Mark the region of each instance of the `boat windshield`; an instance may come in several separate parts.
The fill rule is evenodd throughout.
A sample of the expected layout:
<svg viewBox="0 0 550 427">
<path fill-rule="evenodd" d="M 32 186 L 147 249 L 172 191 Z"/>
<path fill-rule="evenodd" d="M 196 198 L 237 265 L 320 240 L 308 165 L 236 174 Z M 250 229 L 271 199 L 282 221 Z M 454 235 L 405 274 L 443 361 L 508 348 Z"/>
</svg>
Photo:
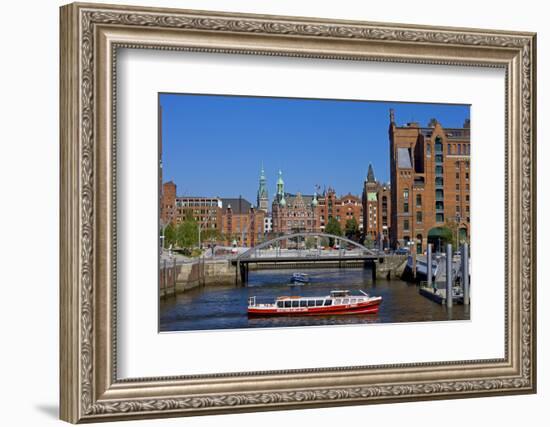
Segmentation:
<svg viewBox="0 0 550 427">
<path fill-rule="evenodd" d="M 331 293 L 331 297 L 345 297 L 350 295 L 350 291 L 346 290 L 340 290 L 336 291 L 332 291 Z"/>
</svg>

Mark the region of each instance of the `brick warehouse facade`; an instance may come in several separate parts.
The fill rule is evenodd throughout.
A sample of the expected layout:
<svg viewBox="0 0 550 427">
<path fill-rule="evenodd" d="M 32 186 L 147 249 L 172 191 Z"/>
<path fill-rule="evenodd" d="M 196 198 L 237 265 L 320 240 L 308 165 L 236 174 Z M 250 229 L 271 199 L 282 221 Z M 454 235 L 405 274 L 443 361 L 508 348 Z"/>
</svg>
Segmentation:
<svg viewBox="0 0 550 427">
<path fill-rule="evenodd" d="M 317 231 L 324 231 L 330 217 L 334 217 L 338 221 L 343 233 L 345 229 L 347 220 L 355 219 L 358 225 L 359 231 L 363 231 L 363 220 L 361 199 L 353 194 L 349 193 L 338 198 L 334 189 L 329 187 L 318 200 L 318 207 L 319 227 Z"/>
<path fill-rule="evenodd" d="M 389 129 L 390 151 L 391 199 L 391 217 L 390 240 L 392 247 L 408 247 L 410 242 L 414 242 L 417 252 L 422 253 L 430 241 L 438 249 L 447 241 L 441 230 L 454 228 L 458 230 L 460 240 L 469 240 L 470 208 L 470 123 L 468 119 L 462 128 L 444 128 L 435 119 L 431 120 L 427 127 L 422 127 L 417 123 L 409 123 L 405 126 L 398 126 L 395 122 L 394 112 L 390 109 L 390 124 Z"/>
<path fill-rule="evenodd" d="M 177 196 L 177 185 L 171 181 L 163 184 L 163 189 L 161 197 L 161 225 L 166 225 L 170 223 L 176 226 L 191 216 L 200 225 L 201 231 L 210 230 L 217 231 L 220 237 L 218 243 L 229 245 L 234 243 L 240 246 L 252 246 L 263 239 L 265 212 L 254 208 L 247 200 L 241 197 L 237 198 L 232 198 Z"/>
<path fill-rule="evenodd" d="M 363 228 L 365 242 L 370 241 L 374 242 L 379 248 L 385 248 L 389 247 L 390 239 L 391 217 L 391 191 L 389 185 L 380 183 L 376 181 L 372 165 L 369 165 L 367 177 L 364 182 L 362 198 Z"/>
</svg>

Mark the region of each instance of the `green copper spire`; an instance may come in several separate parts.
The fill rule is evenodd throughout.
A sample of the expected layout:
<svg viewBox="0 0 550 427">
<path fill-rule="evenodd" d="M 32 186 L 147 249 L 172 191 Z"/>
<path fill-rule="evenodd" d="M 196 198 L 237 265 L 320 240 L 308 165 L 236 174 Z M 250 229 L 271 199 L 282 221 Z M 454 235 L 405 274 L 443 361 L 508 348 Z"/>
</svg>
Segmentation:
<svg viewBox="0 0 550 427">
<path fill-rule="evenodd" d="M 282 172 L 283 171 L 279 170 L 279 176 L 277 182 L 277 199 L 279 203 L 282 207 L 286 205 L 286 201 L 284 195 L 284 182 L 282 178 Z"/>
<path fill-rule="evenodd" d="M 317 195 L 317 191 L 315 191 L 314 194 L 313 199 L 311 203 L 311 204 L 313 207 L 317 207 L 318 205 Z"/>
<path fill-rule="evenodd" d="M 277 182 L 277 195 L 280 196 L 284 196 L 284 182 L 282 178 L 282 172 L 283 171 L 279 170 L 279 176 Z"/>
</svg>

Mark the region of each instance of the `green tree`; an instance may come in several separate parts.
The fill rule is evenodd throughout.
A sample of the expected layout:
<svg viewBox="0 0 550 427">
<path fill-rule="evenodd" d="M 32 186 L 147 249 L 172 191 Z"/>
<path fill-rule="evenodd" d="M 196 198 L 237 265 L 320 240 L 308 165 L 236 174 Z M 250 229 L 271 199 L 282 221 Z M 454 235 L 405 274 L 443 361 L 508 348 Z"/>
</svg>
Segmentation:
<svg viewBox="0 0 550 427">
<path fill-rule="evenodd" d="M 345 236 L 348 238 L 355 240 L 357 237 L 359 233 L 359 227 L 357 221 L 353 216 L 352 218 L 347 220 L 345 226 Z"/>
<path fill-rule="evenodd" d="M 311 249 L 316 247 L 316 239 L 313 237 L 307 237 L 305 241 L 305 245 L 306 249 Z"/>
<path fill-rule="evenodd" d="M 179 247 L 184 248 L 191 248 L 198 244 L 198 223 L 192 216 L 188 216 L 183 222 L 179 224 L 176 230 L 176 240 Z"/>
<path fill-rule="evenodd" d="M 167 248 L 171 245 L 176 245 L 176 229 L 171 222 L 164 230 L 164 247 Z"/>
<path fill-rule="evenodd" d="M 204 230 L 201 235 L 201 239 L 203 242 L 218 241 L 221 239 L 221 234 L 217 229 L 207 228 L 209 229 Z"/>
<path fill-rule="evenodd" d="M 364 246 L 370 249 L 372 249 L 374 246 L 374 241 L 371 236 L 370 234 L 367 234 L 364 241 Z"/>
<path fill-rule="evenodd" d="M 338 236 L 342 236 L 342 232 L 340 224 L 334 217 L 329 217 L 329 218 L 325 231 L 328 234 L 330 234 Z M 329 238 L 329 246 L 334 246 L 334 238 Z"/>
</svg>

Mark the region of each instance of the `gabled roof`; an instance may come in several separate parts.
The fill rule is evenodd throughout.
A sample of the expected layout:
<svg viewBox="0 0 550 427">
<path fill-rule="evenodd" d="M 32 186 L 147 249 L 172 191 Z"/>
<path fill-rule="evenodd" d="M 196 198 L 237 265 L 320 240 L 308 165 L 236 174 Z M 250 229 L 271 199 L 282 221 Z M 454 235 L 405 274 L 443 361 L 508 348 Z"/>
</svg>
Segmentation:
<svg viewBox="0 0 550 427">
<path fill-rule="evenodd" d="M 233 214 L 245 214 L 249 212 L 252 205 L 249 201 L 241 197 L 242 198 L 221 198 L 222 204 L 222 208 L 226 210 L 230 204 Z"/>
</svg>

